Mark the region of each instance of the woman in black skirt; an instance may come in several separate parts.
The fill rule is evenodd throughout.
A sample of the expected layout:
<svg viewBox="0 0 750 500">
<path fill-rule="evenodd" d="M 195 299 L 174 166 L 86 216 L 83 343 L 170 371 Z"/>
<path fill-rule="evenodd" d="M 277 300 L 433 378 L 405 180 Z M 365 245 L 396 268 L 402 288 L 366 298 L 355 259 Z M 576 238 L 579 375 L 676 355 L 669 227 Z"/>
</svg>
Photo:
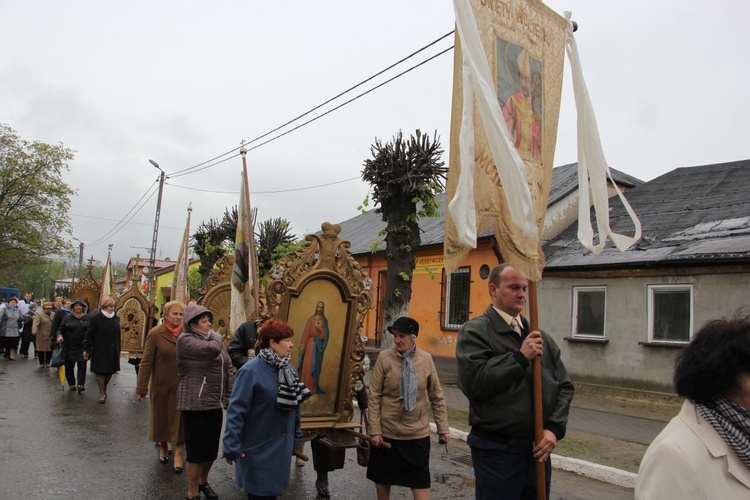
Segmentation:
<svg viewBox="0 0 750 500">
<path fill-rule="evenodd" d="M 379 353 L 369 384 L 369 431 L 373 445 L 366 477 L 376 483 L 377 500 L 390 499 L 391 484 L 411 488 L 415 500 L 429 499 L 430 487 L 429 455 L 430 451 L 430 429 L 425 395 L 429 400 L 439 436 L 448 442 L 450 438 L 445 400 L 434 363 L 431 355 L 415 347 L 419 328 L 418 322 L 412 318 L 400 317 L 387 329 L 394 337 L 394 348 Z M 382 442 L 390 443 L 390 448 L 381 447 Z"/>
<path fill-rule="evenodd" d="M 177 409 L 182 411 L 184 428 L 188 483 L 188 499 L 199 499 L 202 492 L 207 498 L 219 498 L 208 483 L 208 474 L 218 455 L 218 449 L 223 417 L 223 410 L 227 408 L 228 400 L 232 390 L 233 370 L 231 360 L 223 344 L 221 336 L 211 329 L 212 313 L 205 307 L 196 305 L 185 308 L 183 315 L 183 332 L 177 339 L 176 352 L 179 375 L 177 398 Z"/>
</svg>

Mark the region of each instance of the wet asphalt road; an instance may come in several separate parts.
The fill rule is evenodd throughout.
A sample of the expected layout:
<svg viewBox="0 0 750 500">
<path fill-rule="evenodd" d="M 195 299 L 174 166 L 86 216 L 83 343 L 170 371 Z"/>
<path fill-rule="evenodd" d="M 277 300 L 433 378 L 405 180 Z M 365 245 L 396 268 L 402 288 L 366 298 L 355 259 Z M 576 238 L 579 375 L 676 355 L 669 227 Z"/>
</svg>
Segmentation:
<svg viewBox="0 0 750 500">
<path fill-rule="evenodd" d="M 186 474 L 172 473 L 172 462 L 166 465 L 159 464 L 157 448 L 148 439 L 148 401 L 138 402 L 134 393 L 136 372 L 123 360 L 123 371 L 113 376 L 109 387 L 107 404 L 99 404 L 94 374 L 89 373 L 85 393 L 61 391 L 57 372 L 39 368 L 36 360 L 19 358 L 15 363 L 0 357 L 0 436 L 2 464 L 0 468 L 0 498 L 49 499 L 53 498 L 110 499 L 117 498 L 140 499 L 184 499 L 188 488 Z M 457 440 L 451 441 L 449 454 L 434 439 L 431 456 L 433 479 L 431 497 L 435 499 L 474 498 L 473 473 L 466 444 Z M 553 471 L 552 499 L 632 498 L 632 491 L 559 471 Z M 332 499 L 375 499 L 375 485 L 365 478 L 366 469 L 357 465 L 354 450 L 348 450 L 345 469 L 330 473 L 329 478 Z M 314 470 L 311 463 L 301 468 L 290 462 L 291 485 L 282 499 L 316 499 Z M 234 485 L 233 467 L 218 459 L 209 476 L 209 482 L 222 499 L 244 499 L 247 495 Z M 412 498 L 409 489 L 393 487 L 392 499 Z"/>
</svg>

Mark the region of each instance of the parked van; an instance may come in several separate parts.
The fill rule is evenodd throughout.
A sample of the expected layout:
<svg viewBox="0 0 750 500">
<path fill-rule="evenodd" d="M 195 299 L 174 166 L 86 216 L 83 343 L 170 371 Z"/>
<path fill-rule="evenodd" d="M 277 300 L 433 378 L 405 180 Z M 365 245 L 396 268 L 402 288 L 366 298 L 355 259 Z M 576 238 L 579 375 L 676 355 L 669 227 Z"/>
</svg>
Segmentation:
<svg viewBox="0 0 750 500">
<path fill-rule="evenodd" d="M 11 296 L 16 296 L 14 297 L 19 298 L 19 290 L 14 288 L 0 288 L 0 303 L 6 303 Z"/>
</svg>

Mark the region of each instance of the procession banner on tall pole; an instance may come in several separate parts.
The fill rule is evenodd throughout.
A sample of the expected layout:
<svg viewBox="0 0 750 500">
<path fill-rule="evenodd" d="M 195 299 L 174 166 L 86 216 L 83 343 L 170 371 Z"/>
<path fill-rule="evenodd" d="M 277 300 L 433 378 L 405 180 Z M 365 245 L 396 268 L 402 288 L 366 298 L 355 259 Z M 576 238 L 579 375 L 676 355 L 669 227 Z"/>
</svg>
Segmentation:
<svg viewBox="0 0 750 500">
<path fill-rule="evenodd" d="M 102 301 L 105 297 L 115 298 L 114 289 L 113 291 L 114 283 L 113 269 L 111 263 L 111 246 L 110 244 L 107 260 L 103 274 L 100 289 L 99 301 L 98 302 L 100 308 Z"/>
<path fill-rule="evenodd" d="M 250 204 L 249 189 L 244 147 L 243 149 L 243 162 L 242 183 L 240 191 L 240 198 L 238 208 L 238 221 L 235 242 L 235 258 L 232 271 L 231 282 L 231 302 L 230 331 L 232 335 L 242 323 L 249 320 L 259 309 L 258 299 L 256 262 L 254 245 L 252 213 Z"/>
<path fill-rule="evenodd" d="M 188 214 L 186 224 L 181 243 L 175 267 L 172 283 L 172 299 L 185 304 L 189 301 L 189 287 L 188 283 L 189 263 L 189 241 L 191 217 L 192 208 L 190 205 L 187 210 Z"/>
<path fill-rule="evenodd" d="M 539 281 L 544 264 L 544 258 L 539 245 L 549 194 L 556 140 L 564 60 L 566 20 L 537 0 L 454 0 L 457 26 L 451 132 L 450 165 L 447 187 L 449 206 L 446 217 L 444 249 L 446 272 L 453 272 L 476 244 L 477 234 L 492 228 L 505 261 L 523 272 L 530 280 Z"/>
</svg>

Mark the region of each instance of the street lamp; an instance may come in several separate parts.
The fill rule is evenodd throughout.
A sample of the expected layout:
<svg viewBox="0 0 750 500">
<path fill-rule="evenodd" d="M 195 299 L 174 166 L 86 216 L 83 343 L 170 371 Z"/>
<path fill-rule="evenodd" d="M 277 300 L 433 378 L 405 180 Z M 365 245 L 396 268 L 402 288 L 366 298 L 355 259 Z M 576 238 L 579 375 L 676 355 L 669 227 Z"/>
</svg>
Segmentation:
<svg viewBox="0 0 750 500">
<path fill-rule="evenodd" d="M 165 178 L 165 173 L 155 161 L 151 159 L 147 160 L 160 171 L 159 184 L 159 190 L 155 218 L 154 229 L 150 257 L 148 292 L 150 296 L 155 278 L 155 256 L 157 245 L 158 232 L 163 189 Z"/>
</svg>

